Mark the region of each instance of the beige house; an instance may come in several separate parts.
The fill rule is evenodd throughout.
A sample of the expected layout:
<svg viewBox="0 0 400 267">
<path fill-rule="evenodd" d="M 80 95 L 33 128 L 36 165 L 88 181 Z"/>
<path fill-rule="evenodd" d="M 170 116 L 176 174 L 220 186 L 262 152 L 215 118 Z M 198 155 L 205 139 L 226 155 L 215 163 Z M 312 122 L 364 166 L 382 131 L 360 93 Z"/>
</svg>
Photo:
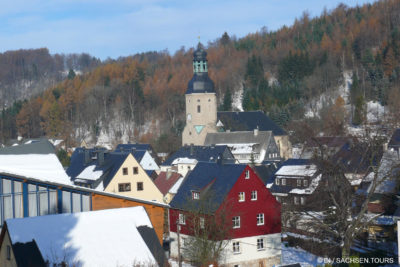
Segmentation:
<svg viewBox="0 0 400 267">
<path fill-rule="evenodd" d="M 71 158 L 71 164 L 66 173 L 71 177 L 74 184 L 98 190 L 130 197 L 138 198 L 150 201 L 154 201 L 163 202 L 163 195 L 154 183 L 149 174 L 152 170 L 146 171 L 132 153 L 128 152 L 109 152 L 103 149 L 89 149 L 77 148 Z"/>
</svg>

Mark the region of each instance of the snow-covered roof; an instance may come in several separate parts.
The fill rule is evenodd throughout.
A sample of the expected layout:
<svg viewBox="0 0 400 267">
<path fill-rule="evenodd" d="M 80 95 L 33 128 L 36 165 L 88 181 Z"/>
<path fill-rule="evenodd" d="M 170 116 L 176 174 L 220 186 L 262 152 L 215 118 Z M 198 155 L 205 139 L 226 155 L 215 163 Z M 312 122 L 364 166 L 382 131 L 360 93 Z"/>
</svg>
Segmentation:
<svg viewBox="0 0 400 267">
<path fill-rule="evenodd" d="M 93 180 L 95 181 L 96 180 L 100 178 L 103 174 L 103 170 L 95 170 L 96 166 L 97 165 L 91 165 L 87 167 L 77 176 L 78 179 Z"/>
<path fill-rule="evenodd" d="M 317 167 L 314 165 L 286 165 L 284 166 L 283 166 L 277 171 L 275 175 L 278 176 L 313 176 L 317 171 Z"/>
<path fill-rule="evenodd" d="M 44 259 L 49 260 L 50 264 L 59 263 L 64 260 L 70 266 L 133 266 L 134 264 L 152 264 L 157 265 L 155 258 L 143 239 L 143 238 L 137 227 L 144 226 L 149 228 L 153 228 L 149 218 L 144 208 L 140 206 L 130 208 L 114 209 L 68 214 L 60 214 L 7 220 L 7 225 L 12 244 L 17 242 L 26 243 L 34 239 Z"/>
<path fill-rule="evenodd" d="M 319 174 L 317 177 L 312 180 L 309 187 L 301 189 L 296 188 L 292 189 L 289 193 L 298 194 L 313 194 L 313 193 L 318 186 L 320 181 L 322 177 L 322 174 Z"/>
<path fill-rule="evenodd" d="M 254 145 L 256 145 L 256 143 L 241 143 L 239 144 L 225 144 L 223 145 L 227 145 L 231 150 L 233 154 L 250 154 L 257 151 L 254 150 Z M 258 150 L 257 152 L 259 152 Z"/>
<path fill-rule="evenodd" d="M 181 157 L 183 158 L 177 158 L 173 160 L 172 165 L 181 164 L 197 164 L 198 161 L 196 159 L 185 157 Z"/>
<path fill-rule="evenodd" d="M 184 179 L 182 176 L 181 178 L 179 178 L 177 182 L 173 185 L 169 191 L 169 193 L 173 194 L 177 194 L 177 192 L 182 183 Z"/>
<path fill-rule="evenodd" d="M 70 185 L 72 184 L 64 169 L 62 165 L 55 154 L 19 154 L 15 155 L 9 154 L 4 155 L 0 155 L 0 172 L 5 173 L 21 176 L 27 177 L 34 178 L 38 180 L 57 183 L 62 184 Z"/>
</svg>

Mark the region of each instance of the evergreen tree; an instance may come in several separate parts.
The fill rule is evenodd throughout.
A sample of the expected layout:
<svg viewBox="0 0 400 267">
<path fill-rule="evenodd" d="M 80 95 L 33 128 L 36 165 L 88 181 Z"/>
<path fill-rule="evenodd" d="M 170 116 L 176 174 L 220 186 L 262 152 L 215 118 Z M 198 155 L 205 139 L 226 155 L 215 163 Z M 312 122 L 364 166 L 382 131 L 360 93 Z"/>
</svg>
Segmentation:
<svg viewBox="0 0 400 267">
<path fill-rule="evenodd" d="M 70 70 L 69 68 L 68 78 L 69 80 L 73 80 L 75 78 L 76 74 L 72 68 Z"/>
<path fill-rule="evenodd" d="M 230 89 L 228 88 L 224 96 L 223 100 L 222 111 L 231 111 L 232 109 L 232 97 Z"/>
</svg>

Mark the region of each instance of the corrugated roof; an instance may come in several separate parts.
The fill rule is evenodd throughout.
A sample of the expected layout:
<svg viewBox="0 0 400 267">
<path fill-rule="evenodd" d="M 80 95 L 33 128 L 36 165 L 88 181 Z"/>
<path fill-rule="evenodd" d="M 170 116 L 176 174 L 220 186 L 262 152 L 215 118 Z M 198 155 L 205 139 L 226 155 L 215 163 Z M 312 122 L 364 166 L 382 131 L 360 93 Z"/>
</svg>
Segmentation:
<svg viewBox="0 0 400 267">
<path fill-rule="evenodd" d="M 221 121 L 225 130 L 236 131 L 252 131 L 257 128 L 261 131 L 272 131 L 275 136 L 287 135 L 285 131 L 268 117 L 268 116 L 261 111 L 232 112 L 227 112 L 217 112 L 217 121 Z"/>
<path fill-rule="evenodd" d="M 180 187 L 177 193 L 169 205 L 173 208 L 185 210 L 195 205 L 197 200 L 192 200 L 192 190 L 201 192 L 205 189 L 212 194 L 213 202 L 215 205 L 211 208 L 214 212 L 222 203 L 224 199 L 245 169 L 247 165 L 243 164 L 223 164 L 199 162 L 193 170 L 187 176 Z"/>
</svg>

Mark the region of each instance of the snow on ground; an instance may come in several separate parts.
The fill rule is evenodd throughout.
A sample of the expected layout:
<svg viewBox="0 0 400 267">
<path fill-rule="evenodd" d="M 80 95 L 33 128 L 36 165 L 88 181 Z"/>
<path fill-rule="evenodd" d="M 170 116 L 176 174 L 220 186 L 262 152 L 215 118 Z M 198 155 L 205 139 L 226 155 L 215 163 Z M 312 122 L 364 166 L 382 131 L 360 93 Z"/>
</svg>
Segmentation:
<svg viewBox="0 0 400 267">
<path fill-rule="evenodd" d="M 132 208 L 112 209 L 106 210 L 67 214 L 50 215 L 7 220 L 7 224 L 9 231 L 11 240 L 14 245 L 17 242 L 26 243 L 35 240 L 40 251 L 44 259 L 50 261 L 50 265 L 61 262 L 65 258 L 68 266 L 132 266 L 136 263 L 147 262 L 155 263 L 156 262 L 151 252 L 136 227 L 143 226 L 153 228 L 145 209 L 142 207 L 134 207 Z"/>
<path fill-rule="evenodd" d="M 349 93 L 350 86 L 352 82 L 351 75 L 352 77 L 352 71 L 344 71 L 343 74 L 343 84 L 339 86 L 338 90 L 326 92 L 321 94 L 318 98 L 314 99 L 309 103 L 307 109 L 306 107 L 305 117 L 309 118 L 318 117 L 320 111 L 324 106 L 325 105 L 330 103 L 334 103 L 337 97 L 341 96 L 344 99 L 345 103 L 348 103 Z"/>
<path fill-rule="evenodd" d="M 170 259 L 169 262 L 170 266 L 173 267 L 177 267 L 179 266 L 178 262 L 172 259 Z M 195 267 L 191 265 L 190 264 L 186 263 L 184 263 L 183 261 L 182 266 L 183 267 Z"/>
<path fill-rule="evenodd" d="M 55 154 L 34 154 L 14 155 L 8 154 L 10 155 L 0 155 L 0 172 L 37 179 L 39 180 L 63 184 L 71 185 L 71 182 L 64 169 L 60 162 Z"/>
<path fill-rule="evenodd" d="M 243 86 L 241 86 L 241 88 L 235 92 L 234 93 L 232 97 L 232 106 L 233 110 L 235 110 L 244 111 L 242 106 L 243 92 Z"/>
<path fill-rule="evenodd" d="M 378 122 L 384 118 L 385 112 L 385 107 L 380 104 L 379 102 L 369 101 L 367 104 L 367 121 L 370 123 L 374 123 Z"/>
<path fill-rule="evenodd" d="M 286 247 L 284 242 L 283 244 L 282 242 L 282 260 L 281 265 L 287 264 L 291 264 L 300 263 L 302 267 L 304 267 L 322 265 L 323 261 L 323 259 L 300 248 L 294 247 Z"/>
</svg>

